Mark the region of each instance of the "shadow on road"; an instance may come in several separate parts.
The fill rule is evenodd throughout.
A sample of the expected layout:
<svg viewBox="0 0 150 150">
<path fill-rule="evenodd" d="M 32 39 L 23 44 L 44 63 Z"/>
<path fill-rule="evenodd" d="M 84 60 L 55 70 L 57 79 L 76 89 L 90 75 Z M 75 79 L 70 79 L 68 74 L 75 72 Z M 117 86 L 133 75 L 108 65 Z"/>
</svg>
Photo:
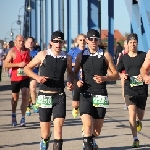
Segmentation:
<svg viewBox="0 0 150 150">
<path fill-rule="evenodd" d="M 4 91 L 11 90 L 11 85 L 10 84 L 8 85 L 0 85 L 0 91 Z"/>
<path fill-rule="evenodd" d="M 30 146 L 31 145 L 35 145 L 40 143 L 38 142 L 33 142 L 31 143 L 22 143 L 10 145 L 1 145 L 0 148 L 14 147 L 16 147 L 28 145 Z"/>
</svg>

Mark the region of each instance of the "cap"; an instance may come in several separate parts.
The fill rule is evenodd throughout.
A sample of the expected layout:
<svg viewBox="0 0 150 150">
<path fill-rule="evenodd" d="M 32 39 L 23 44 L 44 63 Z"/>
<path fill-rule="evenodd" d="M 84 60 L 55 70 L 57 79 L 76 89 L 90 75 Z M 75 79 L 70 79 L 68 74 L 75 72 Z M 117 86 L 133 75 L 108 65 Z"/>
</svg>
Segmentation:
<svg viewBox="0 0 150 150">
<path fill-rule="evenodd" d="M 87 33 L 87 38 L 94 37 L 100 38 L 100 35 L 98 31 L 94 29 L 90 29 Z"/>
<path fill-rule="evenodd" d="M 56 31 L 54 32 L 53 32 L 51 36 L 51 40 L 56 39 L 54 38 L 58 38 L 64 40 L 64 33 L 63 33 L 60 31 Z"/>
</svg>

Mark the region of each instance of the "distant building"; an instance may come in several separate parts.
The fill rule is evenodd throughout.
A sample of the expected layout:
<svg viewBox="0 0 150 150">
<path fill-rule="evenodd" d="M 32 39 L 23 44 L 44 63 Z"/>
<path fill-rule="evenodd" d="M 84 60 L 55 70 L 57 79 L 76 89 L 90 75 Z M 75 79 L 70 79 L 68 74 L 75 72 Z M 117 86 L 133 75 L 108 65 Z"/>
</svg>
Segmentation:
<svg viewBox="0 0 150 150">
<path fill-rule="evenodd" d="M 119 42 L 121 40 L 125 40 L 126 39 L 125 36 L 122 35 L 119 30 L 114 30 L 114 36 L 115 42 Z M 101 30 L 101 40 L 103 40 L 108 39 L 108 30 Z"/>
</svg>

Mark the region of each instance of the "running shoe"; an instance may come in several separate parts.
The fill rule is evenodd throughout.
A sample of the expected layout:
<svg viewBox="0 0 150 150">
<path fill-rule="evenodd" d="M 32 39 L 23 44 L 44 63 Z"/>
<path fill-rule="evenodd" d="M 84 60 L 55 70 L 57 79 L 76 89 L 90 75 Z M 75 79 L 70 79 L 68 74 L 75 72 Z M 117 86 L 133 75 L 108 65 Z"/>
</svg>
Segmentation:
<svg viewBox="0 0 150 150">
<path fill-rule="evenodd" d="M 127 110 L 128 108 L 126 104 L 124 104 L 124 109 Z"/>
<path fill-rule="evenodd" d="M 99 149 L 97 144 L 96 143 L 95 141 L 93 144 L 93 150 L 98 150 Z"/>
<path fill-rule="evenodd" d="M 16 116 L 13 116 L 12 114 L 12 126 L 16 126 L 17 125 Z"/>
<path fill-rule="evenodd" d="M 27 107 L 26 114 L 28 116 L 32 115 L 31 114 L 30 107 Z"/>
<path fill-rule="evenodd" d="M 83 142 L 83 150 L 85 150 L 85 146 Z"/>
<path fill-rule="evenodd" d="M 45 141 L 42 139 L 40 143 L 40 150 L 48 150 L 49 145 L 49 141 Z"/>
<path fill-rule="evenodd" d="M 23 127 L 25 126 L 25 118 L 21 118 L 20 122 L 20 126 Z"/>
<path fill-rule="evenodd" d="M 84 137 L 84 127 L 82 125 L 82 137 Z M 83 143 L 83 150 L 85 150 L 84 140 Z"/>
<path fill-rule="evenodd" d="M 32 105 L 33 111 L 34 113 L 38 113 L 39 112 L 39 108 L 38 105 L 34 104 Z"/>
<path fill-rule="evenodd" d="M 132 149 L 133 148 L 139 148 L 139 140 L 137 139 L 133 141 Z"/>
<path fill-rule="evenodd" d="M 139 120 L 136 121 L 137 125 L 137 132 L 140 132 L 142 129 L 142 122 Z"/>
<path fill-rule="evenodd" d="M 79 108 L 73 108 L 72 113 L 73 117 L 76 118 L 78 116 L 79 112 Z"/>
</svg>

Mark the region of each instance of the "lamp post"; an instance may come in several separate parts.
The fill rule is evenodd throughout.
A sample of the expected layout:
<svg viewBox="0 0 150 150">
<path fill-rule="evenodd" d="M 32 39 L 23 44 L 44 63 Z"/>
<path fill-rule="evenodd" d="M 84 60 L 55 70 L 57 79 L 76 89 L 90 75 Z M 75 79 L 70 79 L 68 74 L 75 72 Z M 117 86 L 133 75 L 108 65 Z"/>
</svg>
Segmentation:
<svg viewBox="0 0 150 150">
<path fill-rule="evenodd" d="M 17 30 L 18 29 L 13 29 L 12 26 L 13 28 L 14 23 L 18 22 L 16 21 L 14 21 L 11 26 L 10 35 L 12 38 L 13 41 L 14 39 L 14 30 L 15 30 L 17 34 L 19 34 Z"/>
<path fill-rule="evenodd" d="M 32 10 L 31 4 L 31 0 L 29 0 L 29 3 L 27 7 L 27 11 L 31 12 Z"/>
<path fill-rule="evenodd" d="M 100 35 L 100 39 L 101 37 L 101 0 L 98 0 L 98 27 Z"/>
<path fill-rule="evenodd" d="M 10 34 L 10 30 L 7 32 L 6 32 L 4 40 L 5 43 L 7 39 L 6 37 L 9 32 Z"/>
<path fill-rule="evenodd" d="M 29 13 L 29 22 L 28 20 L 29 24 L 29 36 L 31 36 L 31 13 L 32 9 L 31 4 L 31 0 L 28 0 L 29 3 L 28 4 L 27 8 L 26 8 Z"/>
<path fill-rule="evenodd" d="M 22 34 L 21 31 L 22 30 L 21 27 L 22 23 L 20 17 L 24 17 L 26 15 L 20 15 L 20 13 L 21 9 L 25 7 L 26 6 L 22 6 L 19 10 L 18 17 L 18 19 L 16 23 L 19 25 L 20 25 L 20 36 Z M 29 4 L 26 8 L 26 9 L 29 13 L 29 19 L 30 17 L 30 12 L 32 9 L 30 4 L 30 0 L 29 0 Z M 29 29 L 29 35 L 30 33 L 30 27 Z M 30 20 L 29 23 L 30 25 Z"/>
<path fill-rule="evenodd" d="M 14 33 L 12 27 L 15 22 L 16 24 L 16 21 L 14 21 L 11 26 L 11 30 L 10 35 L 12 38 L 13 41 L 14 39 Z"/>
<path fill-rule="evenodd" d="M 20 16 L 22 15 L 20 15 L 20 10 L 26 6 L 22 6 L 19 10 L 18 17 L 17 24 L 20 25 L 20 36 L 21 34 L 21 25 L 22 23 L 20 17 L 21 17 L 25 15 Z"/>
<path fill-rule="evenodd" d="M 43 1 L 45 0 L 40 0 L 40 6 L 38 3 L 38 5 L 40 8 L 40 42 L 41 48 L 43 51 L 44 47 L 44 10 L 43 6 L 44 8 Z M 30 2 L 32 0 L 29 0 L 29 5 L 27 8 L 27 10 L 28 10 L 32 11 L 31 3 Z M 37 4 L 36 1 L 35 3 Z"/>
</svg>

